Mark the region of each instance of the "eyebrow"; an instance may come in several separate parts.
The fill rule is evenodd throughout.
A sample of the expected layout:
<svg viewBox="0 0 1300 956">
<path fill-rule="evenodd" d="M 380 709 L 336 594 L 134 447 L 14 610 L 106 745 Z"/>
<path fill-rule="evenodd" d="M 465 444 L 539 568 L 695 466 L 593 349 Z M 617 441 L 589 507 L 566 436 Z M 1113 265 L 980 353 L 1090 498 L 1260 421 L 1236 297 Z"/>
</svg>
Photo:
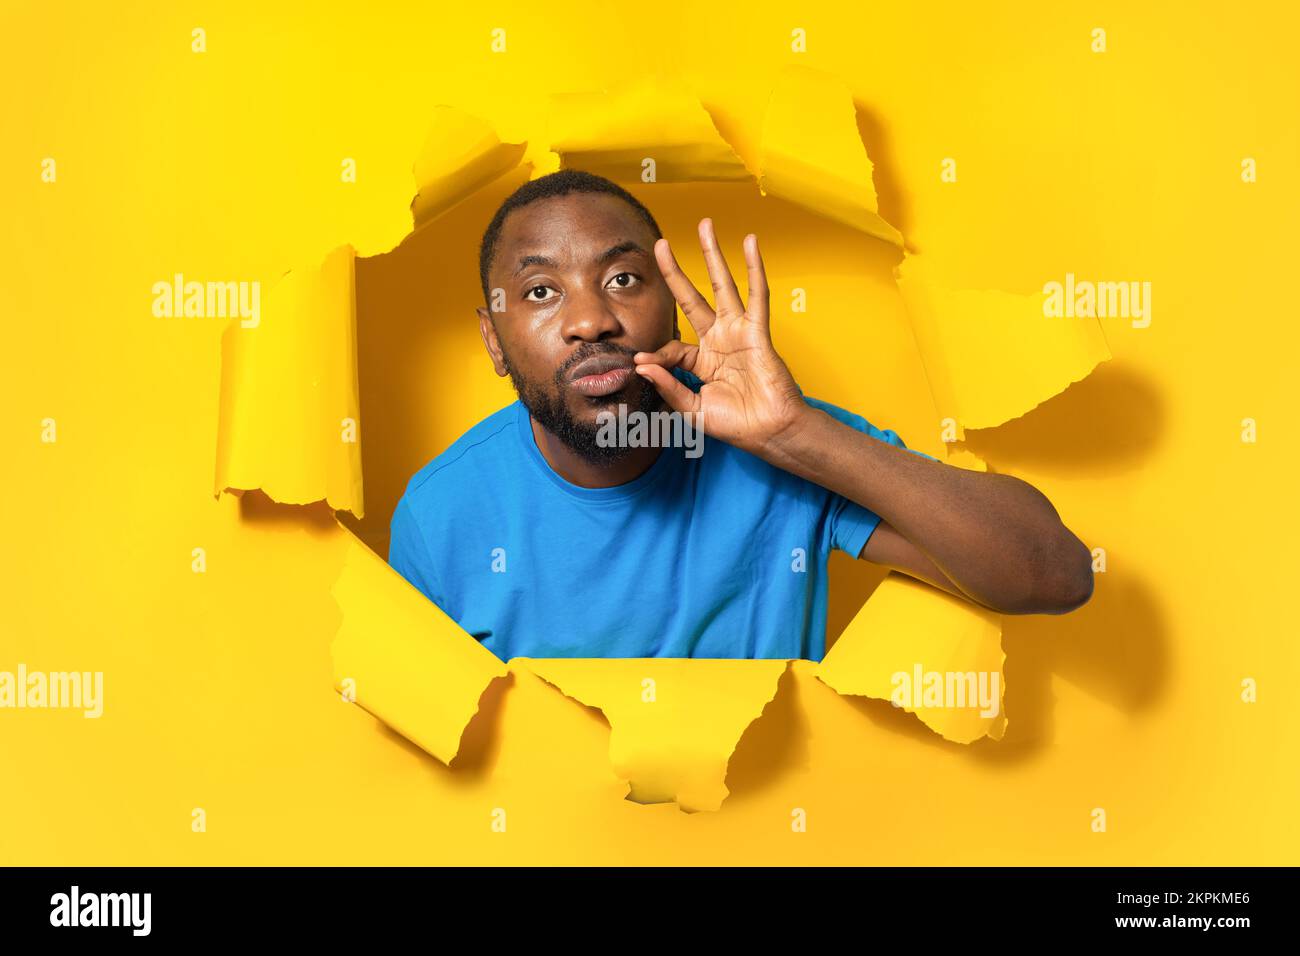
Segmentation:
<svg viewBox="0 0 1300 956">
<path fill-rule="evenodd" d="M 595 260 L 597 264 L 602 264 L 625 253 L 634 252 L 644 255 L 648 255 L 647 251 L 635 241 L 627 240 L 616 244 L 603 252 Z M 554 260 L 543 255 L 531 254 L 521 257 L 514 273 L 516 276 L 531 265 L 539 265 L 558 269 L 558 263 Z"/>
</svg>

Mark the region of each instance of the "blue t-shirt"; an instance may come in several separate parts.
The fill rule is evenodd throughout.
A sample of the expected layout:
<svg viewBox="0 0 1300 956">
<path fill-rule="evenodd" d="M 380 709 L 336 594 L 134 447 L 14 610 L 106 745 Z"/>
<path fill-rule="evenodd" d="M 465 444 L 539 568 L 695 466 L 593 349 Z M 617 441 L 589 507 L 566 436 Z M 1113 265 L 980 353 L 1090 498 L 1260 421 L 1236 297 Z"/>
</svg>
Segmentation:
<svg viewBox="0 0 1300 956">
<path fill-rule="evenodd" d="M 857 557 L 881 519 L 868 509 L 721 441 L 702 435 L 702 452 L 691 458 L 683 447 L 664 447 L 651 467 L 633 481 L 609 488 L 579 488 L 555 473 L 537 447 L 526 408 L 517 401 L 477 424 L 412 477 L 392 517 L 389 561 L 392 567 L 503 661 L 513 658 L 673 658 L 821 659 L 825 651 L 829 555 L 833 547 Z M 830 403 L 804 398 L 810 404 L 874 438 L 905 449 L 902 438 Z M 677 369 L 675 375 L 698 392 L 699 378 Z"/>
</svg>

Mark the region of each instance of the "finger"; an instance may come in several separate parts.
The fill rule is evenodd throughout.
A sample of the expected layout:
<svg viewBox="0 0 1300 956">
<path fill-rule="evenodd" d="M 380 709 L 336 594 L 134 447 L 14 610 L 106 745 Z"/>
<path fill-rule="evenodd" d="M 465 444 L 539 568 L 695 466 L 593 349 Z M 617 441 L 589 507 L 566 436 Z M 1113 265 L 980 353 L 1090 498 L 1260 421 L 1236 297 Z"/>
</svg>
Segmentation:
<svg viewBox="0 0 1300 956">
<path fill-rule="evenodd" d="M 705 298 L 699 293 L 681 269 L 676 260 L 667 240 L 662 238 L 656 241 L 654 249 L 657 262 L 666 282 L 687 319 L 698 336 L 703 336 L 712 325 L 715 319 L 714 312 Z"/>
<path fill-rule="evenodd" d="M 672 340 L 664 346 L 653 352 L 638 352 L 633 357 L 633 362 L 638 365 L 645 364 L 654 364 L 669 368 L 678 367 L 693 373 L 698 352 L 698 347 L 684 343 L 679 340 Z"/>
<path fill-rule="evenodd" d="M 719 313 L 725 312 L 730 315 L 739 316 L 744 312 L 738 291 L 720 248 L 712 220 L 706 217 L 701 222 L 699 228 L 700 239 L 714 294 L 715 310 Z"/>
<path fill-rule="evenodd" d="M 637 366 L 636 372 L 654 385 L 664 400 L 674 411 L 693 414 L 697 412 L 700 402 L 699 395 L 675 378 L 668 369 L 658 365 L 649 364 Z"/>
<path fill-rule="evenodd" d="M 746 237 L 744 244 L 748 278 L 747 277 L 748 314 L 750 318 L 760 323 L 765 329 L 770 326 L 769 289 L 756 234 L 751 234 Z"/>
</svg>

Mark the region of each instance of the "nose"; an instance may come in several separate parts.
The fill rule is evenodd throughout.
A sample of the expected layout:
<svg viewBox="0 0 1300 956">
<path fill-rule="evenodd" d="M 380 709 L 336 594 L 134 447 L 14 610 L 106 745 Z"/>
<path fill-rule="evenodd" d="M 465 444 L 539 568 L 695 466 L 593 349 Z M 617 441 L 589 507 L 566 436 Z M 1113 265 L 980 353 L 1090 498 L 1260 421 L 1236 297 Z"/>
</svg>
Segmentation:
<svg viewBox="0 0 1300 956">
<path fill-rule="evenodd" d="M 566 297 L 561 323 L 561 333 L 568 344 L 584 341 L 596 342 L 617 337 L 623 332 L 623 327 L 608 298 L 600 289 L 570 290 Z"/>
</svg>

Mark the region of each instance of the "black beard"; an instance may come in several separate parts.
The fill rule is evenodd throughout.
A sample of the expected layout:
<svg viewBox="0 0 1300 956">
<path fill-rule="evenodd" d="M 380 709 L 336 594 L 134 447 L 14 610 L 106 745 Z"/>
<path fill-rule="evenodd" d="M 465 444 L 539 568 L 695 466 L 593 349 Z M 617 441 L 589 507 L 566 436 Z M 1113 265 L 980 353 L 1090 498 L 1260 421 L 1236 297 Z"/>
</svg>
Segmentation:
<svg viewBox="0 0 1300 956">
<path fill-rule="evenodd" d="M 564 398 L 568 371 L 578 363 L 599 354 L 613 353 L 633 357 L 635 350 L 611 346 L 581 349 L 556 372 L 552 389 L 526 379 L 518 374 L 503 351 L 503 362 L 521 402 L 535 420 L 558 438 L 568 448 L 588 463 L 597 466 L 604 466 L 623 460 L 634 448 L 615 445 L 601 445 L 596 440 L 601 427 L 599 422 L 588 424 L 578 420 L 572 415 Z M 622 391 L 628 394 L 620 400 L 628 405 L 628 412 L 639 411 L 648 414 L 664 409 L 665 403 L 652 383 L 634 372 L 633 381 Z M 593 408 L 608 406 L 612 412 L 617 410 L 620 393 L 598 398 L 582 398 Z"/>
</svg>

